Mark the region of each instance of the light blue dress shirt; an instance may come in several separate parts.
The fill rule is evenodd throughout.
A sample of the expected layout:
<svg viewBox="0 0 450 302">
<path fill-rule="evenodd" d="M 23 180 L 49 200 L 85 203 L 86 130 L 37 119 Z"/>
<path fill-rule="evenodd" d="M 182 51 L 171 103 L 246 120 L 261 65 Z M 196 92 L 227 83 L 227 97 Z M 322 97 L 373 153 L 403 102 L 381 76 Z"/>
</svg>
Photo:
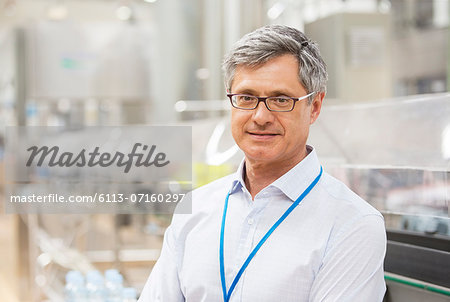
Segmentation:
<svg viewBox="0 0 450 302">
<path fill-rule="evenodd" d="M 355 194 L 342 183 L 324 172 L 319 182 L 314 188 L 264 243 L 243 274 L 229 301 L 260 302 L 353 301 L 376 302 L 382 301 L 385 290 L 383 267 L 386 244 L 386 238 L 383 217 L 379 212 Z M 314 149 L 308 146 L 309 154 L 296 166 L 256 195 L 253 201 L 243 181 L 244 161 L 237 172 L 192 191 L 192 214 L 175 214 L 171 224 L 165 234 L 161 256 L 153 269 L 140 297 L 139 302 L 223 301 L 219 267 L 219 245 L 221 221 L 226 194 L 231 190 L 228 206 L 224 243 L 224 256 L 226 284 L 228 289 L 237 273 L 251 251 L 272 225 L 310 184 L 320 172 L 320 164 Z"/>
</svg>

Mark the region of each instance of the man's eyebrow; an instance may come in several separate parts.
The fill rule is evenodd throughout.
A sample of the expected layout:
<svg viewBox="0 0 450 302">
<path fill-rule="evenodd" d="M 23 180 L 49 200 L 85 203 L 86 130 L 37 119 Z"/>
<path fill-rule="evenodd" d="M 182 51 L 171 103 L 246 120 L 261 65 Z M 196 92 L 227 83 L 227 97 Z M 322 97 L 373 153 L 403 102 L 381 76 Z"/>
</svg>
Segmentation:
<svg viewBox="0 0 450 302">
<path fill-rule="evenodd" d="M 296 97 L 287 91 L 280 90 L 276 90 L 271 92 L 270 93 L 270 94 L 264 97 L 268 97 L 285 96 Z M 243 94 L 247 94 L 255 96 L 263 97 L 264 96 L 258 95 L 258 93 L 256 91 L 250 88 L 242 88 L 244 89 L 240 89 L 233 93 Z"/>
<path fill-rule="evenodd" d="M 271 94 L 271 96 L 293 96 L 292 93 L 287 92 L 289 91 L 275 90 L 277 91 L 273 91 Z"/>
<path fill-rule="evenodd" d="M 255 95 L 256 97 L 256 91 L 251 89 L 252 88 L 242 88 L 244 89 L 239 89 L 233 92 L 233 93 L 244 94 Z"/>
</svg>

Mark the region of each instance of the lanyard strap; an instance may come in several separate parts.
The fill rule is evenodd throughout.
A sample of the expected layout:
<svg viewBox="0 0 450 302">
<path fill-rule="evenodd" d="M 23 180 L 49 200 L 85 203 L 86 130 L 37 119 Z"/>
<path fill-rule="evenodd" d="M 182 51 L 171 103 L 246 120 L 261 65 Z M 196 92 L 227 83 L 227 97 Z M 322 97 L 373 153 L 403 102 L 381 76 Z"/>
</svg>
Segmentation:
<svg viewBox="0 0 450 302">
<path fill-rule="evenodd" d="M 220 236 L 220 247 L 219 251 L 220 263 L 220 268 L 221 282 L 224 301 L 228 302 L 234 289 L 243 273 L 252 259 L 264 243 L 273 232 L 285 219 L 299 204 L 308 194 L 314 187 L 318 182 L 321 177 L 323 170 L 320 166 L 320 173 L 313 181 L 297 199 L 284 213 L 273 225 L 261 239 L 249 255 L 235 277 L 227 293 L 225 276 L 224 259 L 224 236 L 226 216 L 228 204 L 229 197 L 231 191 L 227 194 L 224 207 L 221 227 Z"/>
</svg>

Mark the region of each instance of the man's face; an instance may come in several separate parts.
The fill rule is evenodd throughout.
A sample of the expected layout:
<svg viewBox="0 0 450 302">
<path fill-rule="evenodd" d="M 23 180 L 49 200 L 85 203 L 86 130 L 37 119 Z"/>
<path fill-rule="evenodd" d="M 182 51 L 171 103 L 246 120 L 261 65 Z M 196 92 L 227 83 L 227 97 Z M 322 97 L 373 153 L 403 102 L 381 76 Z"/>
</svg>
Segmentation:
<svg viewBox="0 0 450 302">
<path fill-rule="evenodd" d="M 315 100 L 310 106 L 307 99 L 296 102 L 294 109 L 290 112 L 270 112 L 262 102 L 253 110 L 244 110 L 232 108 L 231 122 L 232 132 L 235 141 L 245 154 L 247 159 L 255 163 L 290 165 L 298 163 L 306 154 L 306 144 L 310 125 L 316 120 L 319 115 L 324 94 L 314 94 Z M 301 97 L 308 93 L 301 84 L 298 77 L 299 72 L 297 59 L 293 55 L 289 54 L 274 58 L 263 64 L 255 67 L 241 65 L 237 67 L 230 92 L 236 94 L 248 94 L 261 97 L 266 96 L 278 96 Z"/>
</svg>

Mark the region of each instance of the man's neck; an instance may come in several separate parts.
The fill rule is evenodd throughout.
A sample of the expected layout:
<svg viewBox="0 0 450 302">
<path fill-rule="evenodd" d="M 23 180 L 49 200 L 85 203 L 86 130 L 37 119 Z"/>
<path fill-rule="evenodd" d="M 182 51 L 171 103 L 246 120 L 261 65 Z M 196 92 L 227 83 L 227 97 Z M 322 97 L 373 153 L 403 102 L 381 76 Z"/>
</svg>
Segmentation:
<svg viewBox="0 0 450 302">
<path fill-rule="evenodd" d="M 306 149 L 305 149 L 304 153 L 296 159 L 291 160 L 287 162 L 269 162 L 271 163 L 257 161 L 253 161 L 250 159 L 246 158 L 245 163 L 244 174 L 244 178 L 245 184 L 252 197 L 253 200 L 258 193 L 263 189 L 272 183 L 286 173 L 295 166 L 302 160 L 306 157 L 308 153 Z"/>
</svg>

